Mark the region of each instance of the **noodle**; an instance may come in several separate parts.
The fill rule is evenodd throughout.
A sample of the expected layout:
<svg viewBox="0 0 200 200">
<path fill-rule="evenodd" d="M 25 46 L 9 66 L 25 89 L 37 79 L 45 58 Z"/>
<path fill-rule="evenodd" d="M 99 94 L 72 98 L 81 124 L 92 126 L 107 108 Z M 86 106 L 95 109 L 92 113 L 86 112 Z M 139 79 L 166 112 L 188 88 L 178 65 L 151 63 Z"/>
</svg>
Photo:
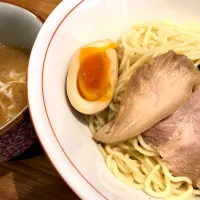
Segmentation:
<svg viewBox="0 0 200 200">
<path fill-rule="evenodd" d="M 118 81 L 115 93 L 112 101 L 107 109 L 99 114 L 94 116 L 87 116 L 89 127 L 92 133 L 94 134 L 108 122 L 113 119 L 118 112 L 123 93 L 131 77 L 139 67 L 149 62 L 151 58 L 165 53 L 169 50 L 173 50 L 177 53 L 180 53 L 185 55 L 193 61 L 196 68 L 200 63 L 200 26 L 193 23 L 191 24 L 177 25 L 167 22 L 153 22 L 151 23 L 143 23 L 132 26 L 132 29 L 124 33 L 118 43 L 118 56 L 120 64 Z M 117 145 L 104 145 L 98 144 L 98 148 L 102 154 L 110 171 L 120 180 L 124 183 L 135 189 L 141 189 L 151 196 L 157 198 L 163 198 L 168 200 L 179 199 L 186 199 L 194 195 L 200 195 L 200 190 L 193 188 L 191 180 L 186 177 L 173 177 L 166 166 L 162 164 L 161 159 L 157 151 L 146 144 L 141 135 Z"/>
</svg>

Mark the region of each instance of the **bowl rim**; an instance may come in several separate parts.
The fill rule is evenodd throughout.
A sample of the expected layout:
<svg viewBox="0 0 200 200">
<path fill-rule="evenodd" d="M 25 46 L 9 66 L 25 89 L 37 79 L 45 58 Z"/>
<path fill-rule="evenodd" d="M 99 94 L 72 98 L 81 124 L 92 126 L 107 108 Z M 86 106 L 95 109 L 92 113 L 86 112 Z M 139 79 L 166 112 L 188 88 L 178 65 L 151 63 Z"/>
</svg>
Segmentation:
<svg viewBox="0 0 200 200">
<path fill-rule="evenodd" d="M 17 119 L 19 119 L 22 115 L 24 113 L 27 111 L 28 111 L 28 94 L 26 94 L 27 98 L 27 102 L 26 104 L 14 118 L 10 120 L 2 126 L 0 126 L 0 137 L 7 133 L 7 131 L 11 130 L 14 127 L 18 124 L 19 124 L 21 120 L 17 121 Z M 0 4 L 3 4 L 7 6 L 11 6 L 15 8 L 15 9 L 17 8 L 22 10 L 26 12 L 27 15 L 31 15 L 35 17 L 38 21 L 39 22 L 41 23 L 41 28 L 44 22 L 44 20 L 38 16 L 28 9 L 16 3 L 10 3 L 4 2 L 1 0 L 0 0 Z M 28 73 L 27 71 L 26 80 L 27 80 L 28 75 Z M 26 82 L 26 88 L 28 88 L 27 86 L 28 81 L 27 81 Z M 30 51 L 31 53 L 31 48 Z M 33 45 L 34 47 L 34 44 Z M 28 69 L 28 66 L 27 67 Z"/>
<path fill-rule="evenodd" d="M 87 0 L 74 0 L 73 5 L 72 7 L 71 7 L 65 12 L 64 17 L 61 18 L 56 26 L 52 31 L 53 33 L 50 34 L 50 40 L 48 37 L 48 43 L 47 47 L 41 49 L 45 50 L 45 54 L 42 58 L 42 78 L 41 76 L 42 81 L 42 85 L 40 86 L 40 90 L 42 93 L 42 97 L 43 101 L 42 103 L 45 110 L 45 114 L 47 117 L 48 122 L 57 144 L 58 144 L 61 151 L 69 162 L 71 167 L 73 168 L 80 177 L 76 179 L 85 181 L 85 185 L 83 186 L 90 186 L 92 190 L 91 192 L 85 193 L 82 192 L 82 188 L 78 187 L 75 187 L 73 183 L 71 181 L 67 180 L 62 176 L 62 172 L 60 172 L 58 168 L 52 159 L 49 152 L 48 151 L 45 147 L 45 143 L 44 145 L 40 136 L 39 129 L 34 120 L 34 118 L 32 110 L 33 109 L 30 102 L 31 102 L 29 94 L 30 90 L 28 88 L 28 106 L 31 120 L 36 133 L 38 139 L 47 157 L 54 168 L 58 174 L 67 186 L 70 187 L 73 192 L 80 198 L 86 200 L 90 199 L 90 193 L 91 195 L 95 193 L 102 199 L 108 200 L 108 198 L 103 194 L 91 183 L 87 179 L 78 169 L 75 164 L 71 160 L 62 147 L 56 136 L 56 135 L 50 122 L 45 103 L 44 99 L 43 80 L 43 71 L 47 53 L 53 38 L 61 25 L 70 14 L 81 4 Z M 28 76 L 27 83 L 28 81 L 27 87 L 29 88 L 30 83 L 29 80 L 29 74 L 31 62 L 35 55 L 34 48 L 35 50 L 38 46 L 40 39 L 41 41 L 40 36 L 45 33 L 47 33 L 45 29 L 47 24 L 51 24 L 52 21 L 51 21 L 55 14 L 62 6 L 67 1 L 62 1 L 55 9 L 50 15 L 46 21 L 45 21 L 44 25 L 36 39 L 32 49 L 28 70 Z M 92 200 L 99 199 L 95 194 L 96 198 Z"/>
</svg>

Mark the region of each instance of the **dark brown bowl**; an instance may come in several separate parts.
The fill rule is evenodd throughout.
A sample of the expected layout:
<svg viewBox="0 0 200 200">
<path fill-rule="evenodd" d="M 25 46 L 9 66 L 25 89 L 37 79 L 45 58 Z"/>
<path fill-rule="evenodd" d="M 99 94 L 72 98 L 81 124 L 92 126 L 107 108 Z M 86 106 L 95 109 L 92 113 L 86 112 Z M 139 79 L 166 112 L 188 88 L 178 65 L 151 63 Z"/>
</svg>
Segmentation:
<svg viewBox="0 0 200 200">
<path fill-rule="evenodd" d="M 0 162 L 8 160 L 15 157 L 22 153 L 32 145 L 36 140 L 36 138 L 32 124 L 30 120 L 29 113 L 27 108 L 25 108 L 22 112 L 9 123 L 2 128 L 0 130 Z"/>
<path fill-rule="evenodd" d="M 31 50 L 34 42 L 40 29 L 42 26 L 42 21 L 30 12 L 20 7 L 11 4 L 5 3 L 0 2 L 0 43 L 10 44 L 16 46 L 22 46 L 26 48 Z M 8 160 L 22 153 L 32 145 L 36 141 L 36 137 L 31 122 L 28 111 L 28 106 L 26 106 L 16 117 L 4 126 L 0 128 L 0 162 Z"/>
</svg>

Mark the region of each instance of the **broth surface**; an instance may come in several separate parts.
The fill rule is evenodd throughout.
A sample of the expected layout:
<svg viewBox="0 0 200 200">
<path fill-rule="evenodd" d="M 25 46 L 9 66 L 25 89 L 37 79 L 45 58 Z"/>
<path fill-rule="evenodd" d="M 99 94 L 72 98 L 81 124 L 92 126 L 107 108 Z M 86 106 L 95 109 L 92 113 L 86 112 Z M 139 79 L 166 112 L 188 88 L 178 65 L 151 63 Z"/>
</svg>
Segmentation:
<svg viewBox="0 0 200 200">
<path fill-rule="evenodd" d="M 30 53 L 30 51 L 26 49 L 19 47 L 7 46 L 9 45 L 0 44 L 0 128 L 15 117 L 27 104 L 26 83 L 26 78 Z"/>
</svg>

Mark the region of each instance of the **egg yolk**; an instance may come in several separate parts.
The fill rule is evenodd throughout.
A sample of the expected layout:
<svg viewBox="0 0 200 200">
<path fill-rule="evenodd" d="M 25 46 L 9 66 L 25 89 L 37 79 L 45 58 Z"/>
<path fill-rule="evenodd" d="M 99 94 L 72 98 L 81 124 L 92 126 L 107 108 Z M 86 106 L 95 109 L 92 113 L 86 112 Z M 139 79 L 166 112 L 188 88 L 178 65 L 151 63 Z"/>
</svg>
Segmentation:
<svg viewBox="0 0 200 200">
<path fill-rule="evenodd" d="M 98 100 L 105 101 L 109 99 L 110 99 L 111 95 L 110 72 L 110 60 L 105 52 L 105 49 L 101 48 L 92 47 L 89 47 L 81 49 L 79 58 L 80 66 L 77 80 L 79 92 L 81 96 L 85 99 L 89 101 L 94 101 Z"/>
</svg>

